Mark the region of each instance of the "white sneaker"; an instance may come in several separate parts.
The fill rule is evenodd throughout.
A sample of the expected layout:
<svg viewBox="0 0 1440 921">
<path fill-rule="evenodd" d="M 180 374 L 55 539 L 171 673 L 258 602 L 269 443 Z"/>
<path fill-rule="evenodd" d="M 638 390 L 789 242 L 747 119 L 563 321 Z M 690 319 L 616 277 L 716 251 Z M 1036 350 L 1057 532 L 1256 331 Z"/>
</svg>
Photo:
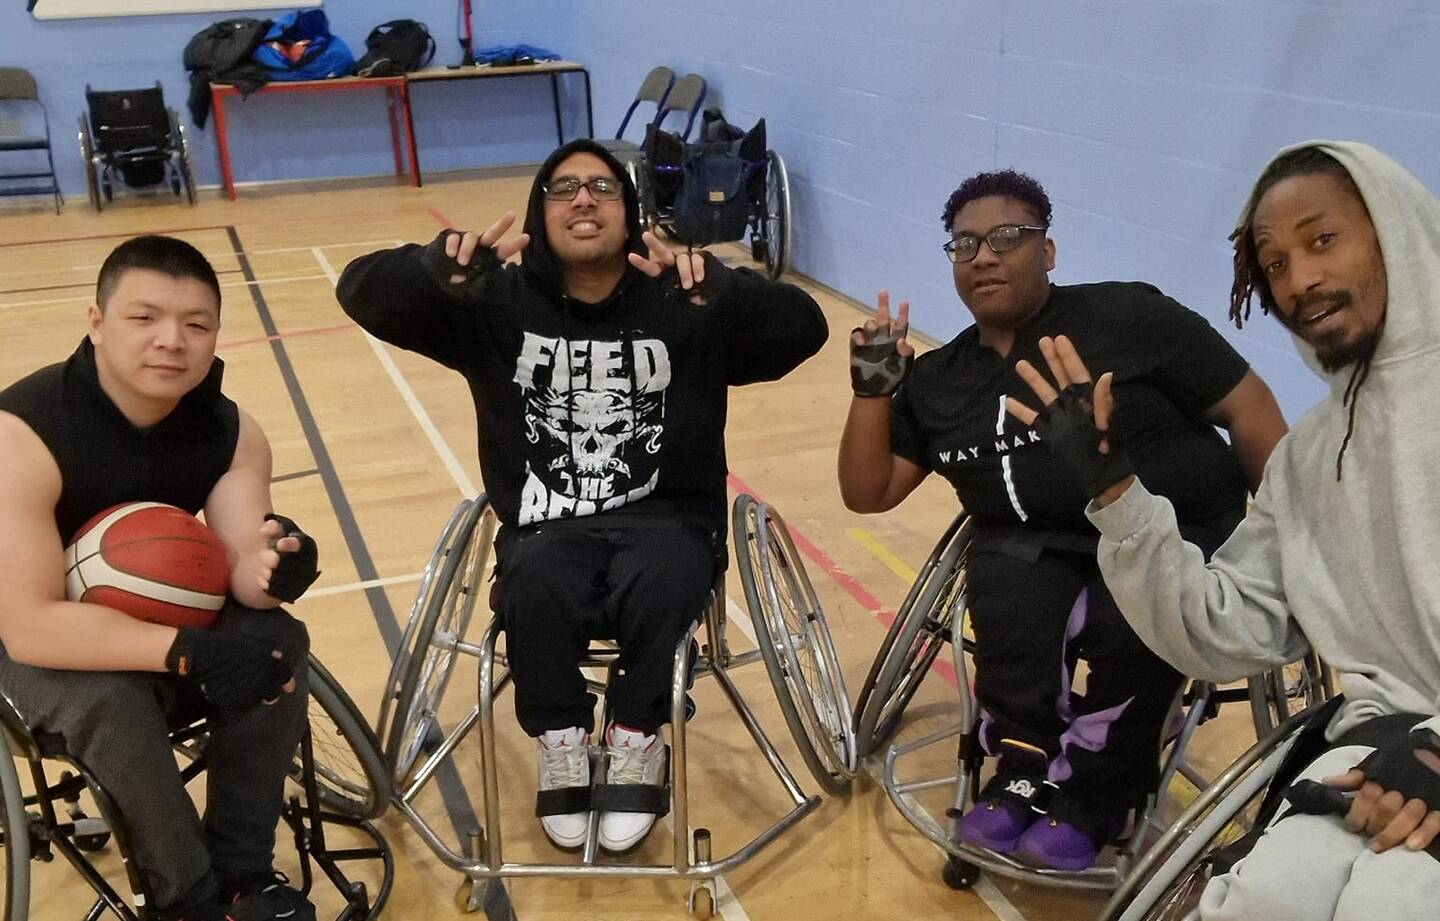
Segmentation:
<svg viewBox="0 0 1440 921">
<path fill-rule="evenodd" d="M 608 770 L 606 783 L 612 785 L 642 784 L 664 789 L 666 785 L 666 747 L 659 735 L 648 735 L 613 724 L 607 734 Z M 599 843 L 605 849 L 614 852 L 625 851 L 639 843 L 648 833 L 658 816 L 653 812 L 610 812 L 601 813 L 599 828 Z"/>
<path fill-rule="evenodd" d="M 537 739 L 539 772 L 538 788 L 541 792 L 571 788 L 582 788 L 587 798 L 590 784 L 590 768 L 588 752 L 589 735 L 578 726 L 567 729 L 548 731 Z M 553 843 L 562 848 L 577 848 L 585 843 L 590 812 L 584 811 L 540 816 L 542 827 Z"/>
</svg>

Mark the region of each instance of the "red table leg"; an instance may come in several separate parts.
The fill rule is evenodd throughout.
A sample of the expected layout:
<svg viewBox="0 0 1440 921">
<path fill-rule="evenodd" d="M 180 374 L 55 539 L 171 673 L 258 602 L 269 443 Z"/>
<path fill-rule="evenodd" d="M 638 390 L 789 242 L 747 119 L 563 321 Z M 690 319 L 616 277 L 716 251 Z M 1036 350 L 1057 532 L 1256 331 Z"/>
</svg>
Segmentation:
<svg viewBox="0 0 1440 921">
<path fill-rule="evenodd" d="M 408 87 L 408 81 L 402 80 L 398 87 L 398 91 L 411 168 L 412 184 L 416 187 L 422 187 L 421 169 L 418 159 L 418 154 Z"/>
<path fill-rule="evenodd" d="M 387 84 L 386 90 L 387 114 L 392 142 L 392 151 L 396 177 L 404 175 L 404 163 L 399 134 L 399 126 L 397 118 L 397 107 L 399 103 L 399 88 L 393 84 Z"/>
<path fill-rule="evenodd" d="M 225 92 L 219 88 L 211 87 L 212 109 L 215 122 L 216 138 L 223 187 L 228 198 L 232 201 L 237 199 L 233 175 L 231 157 L 228 140 L 228 126 L 225 105 Z"/>
</svg>

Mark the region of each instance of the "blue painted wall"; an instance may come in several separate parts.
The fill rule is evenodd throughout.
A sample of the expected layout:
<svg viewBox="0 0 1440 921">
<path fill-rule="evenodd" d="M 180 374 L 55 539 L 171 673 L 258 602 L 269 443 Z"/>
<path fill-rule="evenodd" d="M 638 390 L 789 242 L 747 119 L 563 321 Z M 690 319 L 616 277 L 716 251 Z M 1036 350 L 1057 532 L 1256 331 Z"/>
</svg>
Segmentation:
<svg viewBox="0 0 1440 921">
<path fill-rule="evenodd" d="M 646 70 L 656 62 L 703 73 L 733 122 L 766 116 L 772 144 L 787 159 L 796 208 L 796 268 L 867 303 L 884 286 L 914 301 L 914 325 L 944 339 L 971 322 L 951 285 L 938 216 L 949 191 L 975 171 L 1011 166 L 1034 173 L 1054 198 L 1059 283 L 1116 278 L 1150 280 L 1221 326 L 1270 382 L 1292 419 L 1323 392 L 1274 321 L 1260 317 L 1239 334 L 1224 321 L 1231 278 L 1228 232 L 1251 183 L 1274 149 L 1313 136 L 1362 138 L 1386 150 L 1440 191 L 1440 4 L 1425 0 L 894 0 L 594 0 L 578 5 L 582 34 L 588 38 L 602 124 L 615 119 Z"/>
<path fill-rule="evenodd" d="M 1433 0 L 890 0 L 533 0 L 505 3 L 479 1 L 475 19 L 480 43 L 530 41 L 589 62 L 593 72 L 599 133 L 612 133 L 642 76 L 658 62 L 708 78 L 712 97 L 737 124 L 766 116 L 772 144 L 788 161 L 795 204 L 795 267 L 865 302 L 884 286 L 913 301 L 915 326 L 943 339 L 969 324 L 940 251 L 939 211 L 950 190 L 972 172 L 1012 165 L 1044 181 L 1056 201 L 1057 282 L 1127 277 L 1151 280 L 1225 329 L 1277 391 L 1292 418 L 1322 392 L 1274 321 L 1261 318 L 1237 334 L 1223 321 L 1230 281 L 1228 230 L 1250 184 L 1269 155 L 1281 145 L 1313 136 L 1358 137 L 1387 150 L 1440 190 L 1440 9 Z M 177 17 L 36 23 L 10 2 L 0 6 L 0 59 L 36 70 L 59 130 L 66 191 L 83 190 L 69 135 L 83 104 L 83 84 L 122 85 L 161 79 L 173 104 L 182 103 L 187 83 L 178 58 L 184 40 L 215 17 Z M 236 107 L 237 173 L 242 180 L 374 174 L 391 169 L 380 93 L 372 97 L 337 95 L 283 101 L 259 98 Z M 541 160 L 553 144 L 547 86 L 536 81 L 421 87 L 414 103 L 424 166 L 435 169 Z M 400 15 L 425 20 L 441 43 L 440 61 L 456 60 L 455 0 L 335 0 L 326 8 L 336 32 L 358 49 L 372 25 Z M 208 131 L 195 144 L 203 182 L 217 180 Z M 579 109 L 571 105 L 566 124 L 580 126 Z"/>
<path fill-rule="evenodd" d="M 219 170 L 213 143 L 213 120 L 204 132 L 195 130 L 184 110 L 189 82 L 180 57 L 188 38 L 217 19 L 246 15 L 269 19 L 283 11 L 35 21 L 18 1 L 0 4 L 0 64 L 24 67 L 34 72 L 50 114 L 63 191 L 83 202 L 85 186 L 75 137 L 78 118 L 85 109 L 84 87 L 119 88 L 162 83 L 167 102 L 184 113 L 200 184 L 218 184 Z M 374 92 L 273 97 L 229 101 L 232 146 L 237 182 L 381 174 L 393 170 L 383 90 Z M 554 146 L 549 84 L 543 78 L 430 85 L 415 89 L 413 106 L 422 167 L 436 170 L 538 161 Z M 426 22 L 439 46 L 436 63 L 452 64 L 459 60 L 457 0 L 333 0 L 324 7 L 333 29 L 360 57 L 368 31 L 381 22 L 404 17 Z M 528 42 L 574 57 L 580 53 L 569 0 L 527 0 L 526 4 L 478 2 L 475 23 L 477 45 Z M 567 127 L 573 134 L 581 125 L 576 111 L 567 111 Z"/>
</svg>

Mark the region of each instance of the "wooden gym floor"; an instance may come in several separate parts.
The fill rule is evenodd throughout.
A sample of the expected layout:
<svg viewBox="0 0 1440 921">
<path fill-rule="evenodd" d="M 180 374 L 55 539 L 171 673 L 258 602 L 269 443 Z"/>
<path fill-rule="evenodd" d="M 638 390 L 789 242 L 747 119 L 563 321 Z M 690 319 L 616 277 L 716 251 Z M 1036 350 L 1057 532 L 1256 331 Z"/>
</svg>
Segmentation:
<svg viewBox="0 0 1440 921">
<path fill-rule="evenodd" d="M 354 256 L 402 242 L 430 240 L 445 224 L 482 230 L 508 209 L 523 214 L 532 168 L 432 176 L 420 191 L 381 180 L 247 188 L 238 203 L 205 192 L 194 209 L 169 197 L 120 199 L 100 216 L 75 196 L 57 217 L 39 201 L 0 208 L 0 387 L 69 354 L 81 338 L 99 264 L 112 247 L 131 234 L 163 231 L 199 246 L 221 273 L 224 297 L 219 353 L 226 363 L 225 391 L 259 420 L 274 447 L 275 508 L 303 523 L 320 542 L 323 576 L 293 611 L 309 624 L 316 653 L 338 677 L 368 719 L 376 719 L 392 645 L 410 609 L 421 570 L 451 509 L 480 488 L 472 403 L 463 379 L 432 362 L 372 341 L 343 315 L 332 294 L 337 275 Z M 727 440 L 732 484 L 770 502 L 809 543 L 805 560 L 830 623 L 852 697 L 912 576 L 957 508 L 952 490 L 934 477 L 892 514 L 864 518 L 843 509 L 834 478 L 835 455 L 849 399 L 846 337 L 865 307 L 802 278 L 791 278 L 816 296 L 830 321 L 831 339 L 821 353 L 781 382 L 733 390 Z M 973 892 L 952 892 L 939 880 L 940 854 L 895 811 L 873 778 L 874 760 L 845 797 L 834 797 L 756 858 L 723 878 L 718 914 L 730 921 L 833 921 L 888 918 L 1041 921 L 1094 917 L 1101 899 L 983 879 Z M 700 713 L 690 724 L 691 825 L 711 828 L 716 856 L 729 853 L 780 815 L 788 800 L 714 684 L 702 679 L 695 691 Z M 519 880 L 507 885 L 519 921 L 628 921 L 686 917 L 684 884 L 650 880 Z M 410 921 L 453 916 L 458 874 L 445 868 L 393 808 L 378 823 L 395 850 L 397 882 L 385 916 Z M 531 813 L 535 780 L 534 745 L 518 732 L 506 697 L 496 707 L 506 858 L 556 860 Z M 34 865 L 32 916 L 46 921 L 81 917 L 89 893 L 63 861 Z M 478 749 L 472 736 L 453 758 L 464 794 L 445 802 L 433 788 L 419 801 L 422 812 L 447 837 L 479 803 Z M 818 791 L 791 742 L 762 665 L 735 672 L 738 685 L 808 793 Z M 915 738 L 953 718 L 954 689 L 935 672 L 910 707 L 901 737 Z M 1201 729 L 1199 759 L 1214 771 L 1249 742 L 1248 716 L 1233 712 Z M 458 668 L 441 712 L 450 724 L 474 704 L 474 665 L 466 658 Z M 740 583 L 733 566 L 728 579 L 733 647 L 751 649 Z M 662 824 L 633 859 L 664 862 L 670 838 Z M 917 765 L 941 772 L 949 753 L 937 745 Z M 321 917 L 333 916 L 334 898 L 320 883 Z M 488 617 L 483 597 L 469 636 L 475 640 Z M 749 264 L 738 246 L 718 250 L 731 264 Z M 281 834 L 279 865 L 292 868 L 291 849 Z M 101 861 L 114 878 L 119 864 L 112 853 Z M 904 278 L 891 281 L 897 301 L 904 296 Z M 927 803 L 943 810 L 944 794 Z"/>
</svg>

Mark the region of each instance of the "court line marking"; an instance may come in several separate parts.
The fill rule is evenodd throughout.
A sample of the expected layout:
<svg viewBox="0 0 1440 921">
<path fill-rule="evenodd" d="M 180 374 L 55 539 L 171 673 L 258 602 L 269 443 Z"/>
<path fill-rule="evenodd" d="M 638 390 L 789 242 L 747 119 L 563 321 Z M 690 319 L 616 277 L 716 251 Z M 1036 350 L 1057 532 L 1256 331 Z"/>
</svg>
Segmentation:
<svg viewBox="0 0 1440 921">
<path fill-rule="evenodd" d="M 366 331 L 365 337 L 398 392 L 429 441 L 464 498 L 476 497 L 480 491 L 447 443 L 427 411 L 421 403 L 407 379 L 397 366 L 384 343 Z M 339 275 L 320 247 L 312 247 L 311 252 L 325 276 L 333 286 L 338 284 Z"/>
<path fill-rule="evenodd" d="M 307 599 L 343 594 L 373 588 L 410 583 L 417 583 L 423 578 L 423 573 L 419 572 L 403 575 L 371 579 L 333 586 L 318 588 L 313 588 L 307 591 L 305 595 Z"/>
<path fill-rule="evenodd" d="M 241 347 L 314 335 L 358 329 L 357 325 L 351 322 L 333 326 L 308 328 L 269 335 L 264 335 L 241 339 L 224 341 L 217 344 L 217 350 Z"/>
<path fill-rule="evenodd" d="M 857 527 L 852 527 L 846 530 L 848 535 L 878 559 L 898 577 L 909 588 L 918 578 L 918 573 L 891 551 L 880 541 L 864 529 Z"/>
</svg>

